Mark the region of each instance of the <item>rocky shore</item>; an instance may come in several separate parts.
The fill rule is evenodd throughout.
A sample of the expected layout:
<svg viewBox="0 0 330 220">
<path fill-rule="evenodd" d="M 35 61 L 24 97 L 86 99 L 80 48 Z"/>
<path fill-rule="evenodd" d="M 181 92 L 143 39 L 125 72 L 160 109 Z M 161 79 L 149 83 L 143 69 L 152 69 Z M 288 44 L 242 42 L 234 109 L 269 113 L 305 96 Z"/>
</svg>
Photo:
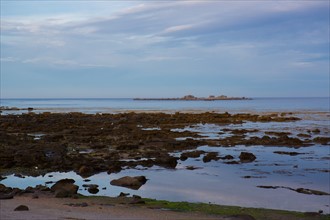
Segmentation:
<svg viewBox="0 0 330 220">
<path fill-rule="evenodd" d="M 239 128 L 231 128 L 227 125 L 242 125 L 246 123 L 284 123 L 300 121 L 302 119 L 289 113 L 255 114 L 243 114 L 213 113 L 207 112 L 195 114 L 178 112 L 174 114 L 158 113 L 85 114 L 81 113 L 44 113 L 36 114 L 32 112 L 26 114 L 14 115 L 0 115 L 0 180 L 5 179 L 7 175 L 14 174 L 23 178 L 25 175 L 34 176 L 58 171 L 63 172 L 73 171 L 85 178 L 101 172 L 117 173 L 125 169 L 133 169 L 139 166 L 147 169 L 153 166 L 158 166 L 167 169 L 175 169 L 180 162 L 188 159 L 201 157 L 204 164 L 213 161 L 220 161 L 227 164 L 242 164 L 254 162 L 258 158 L 247 148 L 238 155 L 220 155 L 216 152 L 207 152 L 196 149 L 200 146 L 221 147 L 227 148 L 239 145 L 250 146 L 254 145 L 291 147 L 292 151 L 277 151 L 273 154 L 295 156 L 299 154 L 295 149 L 317 144 L 322 145 L 329 145 L 330 139 L 324 132 L 317 129 L 307 130 L 293 136 L 290 132 L 269 131 L 265 132 L 256 128 L 247 129 Z M 36 188 L 14 189 L 4 185 L 0 184 L 0 199 L 8 199 L 28 193 L 37 194 L 41 192 L 46 192 L 57 198 L 67 198 L 76 197 L 78 188 L 72 179 L 64 179 L 55 183 L 49 188 L 45 186 L 37 186 Z M 186 128 L 208 124 L 219 125 L 225 127 L 220 133 L 230 134 L 220 138 L 204 138 L 199 133 Z M 148 181 L 144 176 L 127 177 L 111 181 L 111 185 L 126 187 L 132 189 L 138 189 Z M 257 186 L 261 188 L 270 189 L 282 188 L 305 194 L 323 195 L 328 196 L 327 192 L 301 188 L 296 189 L 283 186 Z M 92 194 L 96 194 L 99 190 L 98 185 L 85 183 L 84 187 Z M 138 197 L 133 197 L 130 202 L 143 205 L 145 201 Z M 187 167 L 187 171 L 196 167 Z M 251 178 L 247 176 L 243 178 Z"/>
<path fill-rule="evenodd" d="M 31 170 L 29 174 L 53 171 L 74 171 L 83 176 L 89 176 L 101 172 L 116 173 L 123 169 L 133 168 L 139 165 L 145 167 L 157 166 L 174 169 L 179 161 L 193 156 L 194 152 L 188 154 L 182 153 L 181 157 L 175 157 L 170 153 L 196 149 L 199 146 L 204 145 L 225 147 L 239 145 L 287 146 L 296 147 L 307 146 L 315 143 L 326 144 L 330 141 L 329 137 L 307 138 L 300 139 L 295 137 L 289 137 L 288 134 L 275 132 L 273 136 L 265 135 L 263 137 L 253 136 L 246 138 L 246 134 L 256 132 L 256 130 L 236 129 L 228 131 L 234 134 L 223 139 L 211 140 L 204 139 L 197 133 L 189 131 L 177 132 L 173 130 L 200 123 L 212 123 L 224 125 L 229 124 L 242 124 L 248 121 L 255 122 L 287 122 L 300 120 L 299 118 L 283 114 L 262 115 L 248 114 L 238 114 L 232 115 L 228 113 L 219 114 L 215 113 L 188 114 L 178 113 L 174 114 L 154 113 L 98 114 L 92 115 L 79 113 L 57 114 L 46 113 L 38 114 L 31 113 L 19 115 L 5 115 L 0 117 L 0 161 L 1 175 L 19 168 Z M 211 154 L 206 155 L 205 152 L 195 152 L 201 154 L 205 154 L 205 161 L 212 159 L 238 163 L 248 161 L 245 157 L 235 158 L 229 155 L 222 157 Z M 175 138 L 190 137 L 179 141 Z"/>
</svg>

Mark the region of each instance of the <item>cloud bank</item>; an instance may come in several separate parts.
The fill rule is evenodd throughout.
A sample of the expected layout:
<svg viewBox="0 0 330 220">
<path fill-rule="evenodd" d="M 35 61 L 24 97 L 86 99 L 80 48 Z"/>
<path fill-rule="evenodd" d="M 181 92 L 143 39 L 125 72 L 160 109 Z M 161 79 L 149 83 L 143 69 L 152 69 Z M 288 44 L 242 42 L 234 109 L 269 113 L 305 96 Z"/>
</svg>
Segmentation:
<svg viewBox="0 0 330 220">
<path fill-rule="evenodd" d="M 83 97 L 92 97 L 177 96 L 188 93 L 199 95 L 207 95 L 211 93 L 225 93 L 231 95 L 260 96 L 327 96 L 329 84 L 329 1 L 200 1 L 118 2 L 114 1 L 104 2 L 80 1 L 72 2 L 43 2 L 1 1 L 1 57 L 2 95 L 7 97 L 38 96 L 38 88 L 46 87 L 45 94 L 54 97 L 59 86 L 64 89 L 61 96 L 70 97 L 78 94 Z M 30 89 L 29 93 L 23 92 L 16 81 L 18 76 L 27 80 L 23 88 Z"/>
</svg>

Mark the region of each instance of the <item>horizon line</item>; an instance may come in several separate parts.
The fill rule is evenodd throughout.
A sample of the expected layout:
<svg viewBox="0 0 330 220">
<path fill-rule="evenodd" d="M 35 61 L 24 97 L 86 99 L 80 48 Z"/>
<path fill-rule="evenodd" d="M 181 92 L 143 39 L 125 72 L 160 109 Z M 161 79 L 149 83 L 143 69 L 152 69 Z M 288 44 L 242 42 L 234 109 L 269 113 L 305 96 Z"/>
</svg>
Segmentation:
<svg viewBox="0 0 330 220">
<path fill-rule="evenodd" d="M 6 98 L 0 97 L 0 101 L 2 98 L 3 100 L 6 99 L 130 99 L 141 98 L 139 97 L 4 97 Z M 243 96 L 246 98 L 289 98 L 330 98 L 330 96 L 263 96 L 251 97 Z M 177 97 L 142 97 L 145 98 L 159 99 L 168 98 L 179 98 Z M 230 97 L 242 97 L 240 96 L 227 96 Z M 202 97 L 196 97 L 199 98 L 204 98 Z"/>
</svg>

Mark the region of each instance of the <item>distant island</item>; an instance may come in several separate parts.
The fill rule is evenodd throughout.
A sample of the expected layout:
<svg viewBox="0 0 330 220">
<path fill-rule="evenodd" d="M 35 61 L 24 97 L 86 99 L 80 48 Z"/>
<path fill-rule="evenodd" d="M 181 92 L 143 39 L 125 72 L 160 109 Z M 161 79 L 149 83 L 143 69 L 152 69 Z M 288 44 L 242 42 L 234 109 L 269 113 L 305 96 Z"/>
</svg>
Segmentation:
<svg viewBox="0 0 330 220">
<path fill-rule="evenodd" d="M 192 95 L 186 95 L 186 96 L 179 98 L 135 98 L 132 100 L 153 100 L 170 101 L 175 100 L 192 101 L 208 101 L 225 100 L 251 100 L 251 98 L 241 97 L 230 97 L 223 95 L 217 96 L 211 95 L 208 97 L 196 97 Z"/>
</svg>

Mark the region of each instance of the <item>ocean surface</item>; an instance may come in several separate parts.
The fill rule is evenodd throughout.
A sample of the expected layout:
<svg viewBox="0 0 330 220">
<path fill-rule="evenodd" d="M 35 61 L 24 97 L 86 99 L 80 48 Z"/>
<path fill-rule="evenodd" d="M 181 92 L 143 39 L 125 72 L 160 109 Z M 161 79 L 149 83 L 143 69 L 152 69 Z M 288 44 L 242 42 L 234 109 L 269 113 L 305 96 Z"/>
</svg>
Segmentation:
<svg viewBox="0 0 330 220">
<path fill-rule="evenodd" d="M 91 184 L 98 184 L 100 191 L 97 195 L 116 196 L 121 192 L 140 195 L 144 197 L 174 201 L 202 202 L 229 205 L 303 211 L 317 211 L 322 210 L 326 213 L 330 213 L 330 196 L 309 195 L 298 193 L 289 189 L 306 188 L 330 193 L 330 145 L 315 144 L 309 147 L 293 147 L 275 146 L 270 147 L 260 146 L 236 146 L 232 147 L 212 146 L 199 146 L 197 150 L 203 150 L 207 152 L 218 152 L 220 156 L 230 154 L 237 158 L 241 151 L 247 151 L 253 153 L 258 159 L 252 163 L 244 164 L 227 164 L 220 160 L 203 163 L 202 158 L 190 158 L 185 161 L 179 161 L 177 168 L 172 170 L 154 166 L 147 169 L 139 166 L 134 169 L 127 169 L 115 174 L 100 173 L 88 178 Z M 256 129 L 260 131 L 250 135 L 262 137 L 267 131 L 284 132 L 291 133 L 290 137 L 298 137 L 298 133 L 307 133 L 311 130 L 319 129 L 320 133 L 312 135 L 311 139 L 318 137 L 330 137 L 330 123 L 329 98 L 255 98 L 251 100 L 206 101 L 135 101 L 131 99 L 1 99 L 1 106 L 24 108 L 32 107 L 34 112 L 70 112 L 99 113 L 114 113 L 132 111 L 161 111 L 168 112 L 185 111 L 189 112 L 208 111 L 237 113 L 242 112 L 255 112 L 259 113 L 276 112 L 293 112 L 293 115 L 299 117 L 304 120 L 292 122 L 248 122 L 236 125 L 197 124 L 182 129 L 174 129 L 173 132 L 181 132 L 185 130 L 195 132 L 207 139 L 220 139 L 232 134 L 225 132 L 225 128 L 236 129 Z M 46 185 L 46 181 L 55 181 L 65 178 L 73 178 L 80 187 L 80 193 L 90 195 L 88 191 L 81 186 L 85 183 L 83 178 L 74 172 L 61 173 L 53 172 L 42 176 L 21 178 L 10 175 L 0 183 L 13 187 L 24 188 L 41 184 Z M 150 179 L 138 191 L 110 185 L 110 181 L 127 175 L 132 176 L 143 175 Z M 294 151 L 300 154 L 295 156 L 275 154 L 274 151 Z M 17 114 L 26 113 L 28 110 L 14 111 L 2 111 L 2 114 Z M 280 188 L 272 189 L 259 188 L 259 185 L 270 186 L 277 186 Z M 44 134 L 37 134 L 33 134 L 36 140 L 42 139 Z M 196 170 L 187 170 L 188 166 L 195 166 Z M 176 138 L 179 141 L 189 137 Z M 151 127 L 146 129 L 160 129 Z M 178 156 L 183 152 L 177 152 Z"/>
<path fill-rule="evenodd" d="M 74 112 L 95 113 L 102 112 L 113 113 L 127 111 L 201 111 L 232 112 L 265 112 L 294 111 L 292 112 L 308 111 L 329 112 L 330 106 L 330 99 L 326 97 L 324 98 L 254 98 L 251 100 L 229 100 L 207 101 L 156 101 L 152 100 L 148 101 L 144 100 L 122 99 L 40 99 L 0 99 L 0 106 L 23 108 L 31 107 L 35 109 L 35 112 L 52 111 L 50 112 Z"/>
</svg>

